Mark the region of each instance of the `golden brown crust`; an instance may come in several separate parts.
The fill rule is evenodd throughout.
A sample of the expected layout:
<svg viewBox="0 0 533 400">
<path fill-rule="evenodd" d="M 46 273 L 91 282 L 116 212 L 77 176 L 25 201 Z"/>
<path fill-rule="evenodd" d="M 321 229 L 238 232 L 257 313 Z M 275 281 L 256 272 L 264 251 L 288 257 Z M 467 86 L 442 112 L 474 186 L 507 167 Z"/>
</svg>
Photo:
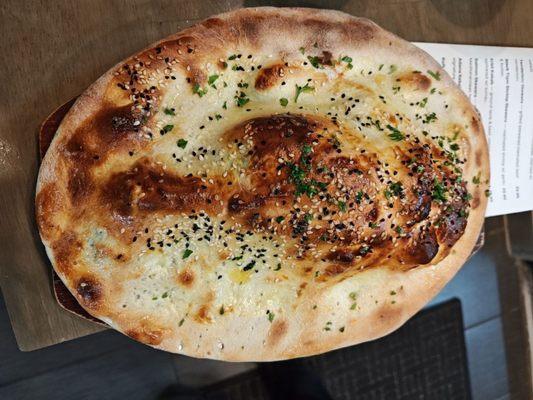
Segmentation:
<svg viewBox="0 0 533 400">
<path fill-rule="evenodd" d="M 221 14 L 165 39 L 112 68 L 80 97 L 63 121 L 42 164 L 37 187 L 36 214 L 40 233 L 57 273 L 88 312 L 135 339 L 159 348 L 195 356 L 231 360 L 272 360 L 308 355 L 376 338 L 396 329 L 441 289 L 469 256 L 482 226 L 487 200 L 484 194 L 489 177 L 487 146 L 478 114 L 440 66 L 425 53 L 368 21 L 338 12 L 306 9 L 256 8 Z"/>
</svg>

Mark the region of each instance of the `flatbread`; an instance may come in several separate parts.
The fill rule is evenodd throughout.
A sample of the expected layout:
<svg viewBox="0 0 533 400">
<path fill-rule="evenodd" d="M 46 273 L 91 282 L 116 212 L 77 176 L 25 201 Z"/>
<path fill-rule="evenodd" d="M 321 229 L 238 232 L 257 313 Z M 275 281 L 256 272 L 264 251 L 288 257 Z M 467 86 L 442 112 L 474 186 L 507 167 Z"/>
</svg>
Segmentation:
<svg viewBox="0 0 533 400">
<path fill-rule="evenodd" d="M 367 20 L 335 11 L 304 9 L 250 8 L 219 15 L 158 42 L 112 68 L 82 94 L 63 121 L 42 164 L 37 182 L 36 215 L 41 237 L 55 270 L 86 311 L 136 340 L 166 351 L 222 360 L 277 360 L 309 355 L 378 338 L 399 327 L 437 293 L 467 259 L 478 237 L 486 210 L 489 173 L 487 144 L 478 113 L 444 70 L 426 53 Z"/>
</svg>

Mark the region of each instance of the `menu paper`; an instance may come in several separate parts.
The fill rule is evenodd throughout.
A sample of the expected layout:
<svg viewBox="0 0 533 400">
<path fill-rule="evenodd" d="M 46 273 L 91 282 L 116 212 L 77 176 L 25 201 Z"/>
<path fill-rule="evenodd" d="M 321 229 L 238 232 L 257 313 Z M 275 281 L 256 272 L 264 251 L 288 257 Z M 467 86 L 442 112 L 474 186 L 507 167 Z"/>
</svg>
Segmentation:
<svg viewBox="0 0 533 400">
<path fill-rule="evenodd" d="M 533 210 L 533 49 L 484 46 L 427 43 L 414 43 L 438 61 L 467 95 L 480 112 L 489 145 L 491 176 L 490 186 L 491 194 L 488 205 L 487 216 L 492 216 Z"/>
</svg>

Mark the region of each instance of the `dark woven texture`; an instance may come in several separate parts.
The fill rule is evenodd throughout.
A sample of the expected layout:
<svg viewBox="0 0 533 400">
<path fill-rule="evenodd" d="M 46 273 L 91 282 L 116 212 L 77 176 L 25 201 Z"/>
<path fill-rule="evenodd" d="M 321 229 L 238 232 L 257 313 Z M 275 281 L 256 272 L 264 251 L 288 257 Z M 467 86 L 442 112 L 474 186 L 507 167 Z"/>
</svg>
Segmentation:
<svg viewBox="0 0 533 400">
<path fill-rule="evenodd" d="M 238 376 L 209 388 L 204 395 L 209 399 L 248 399 L 332 399 L 336 400 L 413 399 L 471 399 L 470 393 L 460 300 L 453 300 L 420 312 L 396 332 L 378 340 L 312 357 L 284 362 L 261 364 L 260 369 Z"/>
</svg>

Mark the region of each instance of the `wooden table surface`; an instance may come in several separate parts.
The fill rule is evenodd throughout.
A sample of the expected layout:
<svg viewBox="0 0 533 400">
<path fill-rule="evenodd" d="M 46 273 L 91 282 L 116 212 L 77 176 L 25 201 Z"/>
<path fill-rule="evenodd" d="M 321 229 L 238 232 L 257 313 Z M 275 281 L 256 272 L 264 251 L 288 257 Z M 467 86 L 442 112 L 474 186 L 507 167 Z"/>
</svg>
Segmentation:
<svg viewBox="0 0 533 400">
<path fill-rule="evenodd" d="M 261 1 L 233 0 L 219 1 L 79 0 L 75 1 L 3 0 L 0 6 L 0 116 L 0 261 L 0 283 L 20 350 L 32 350 L 95 332 L 103 328 L 67 313 L 56 304 L 50 285 L 50 266 L 36 230 L 33 204 L 35 183 L 38 169 L 38 153 L 36 135 L 40 122 L 57 106 L 77 95 L 115 63 L 153 42 L 210 15 L 244 6 L 276 5 L 307 6 L 339 9 L 354 15 L 368 17 L 384 27 L 411 41 L 424 41 L 533 47 L 533 0 L 397 0 Z"/>
</svg>

